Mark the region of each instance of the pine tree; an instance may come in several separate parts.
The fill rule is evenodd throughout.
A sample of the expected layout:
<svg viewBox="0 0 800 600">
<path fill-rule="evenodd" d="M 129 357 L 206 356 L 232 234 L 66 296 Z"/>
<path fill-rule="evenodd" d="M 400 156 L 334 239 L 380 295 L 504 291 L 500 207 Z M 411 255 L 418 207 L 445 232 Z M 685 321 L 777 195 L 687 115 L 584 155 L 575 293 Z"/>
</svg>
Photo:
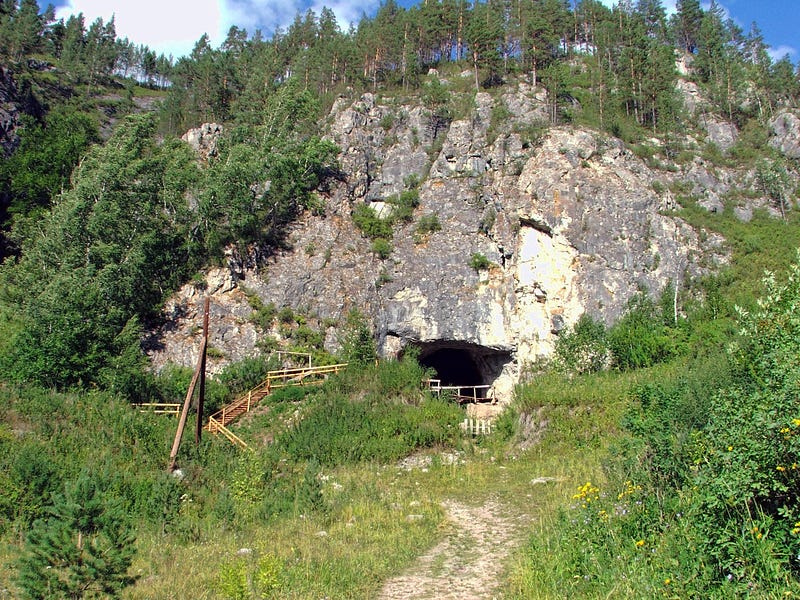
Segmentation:
<svg viewBox="0 0 800 600">
<path fill-rule="evenodd" d="M 42 35 L 45 24 L 39 13 L 39 7 L 36 0 L 21 0 L 17 11 L 12 15 L 7 34 L 8 52 L 11 59 L 15 61 L 20 61 L 26 56 L 39 50 L 42 40 Z"/>
<path fill-rule="evenodd" d="M 476 90 L 480 89 L 479 74 L 479 69 L 483 68 L 488 70 L 486 81 L 493 81 L 497 76 L 500 66 L 500 55 L 499 50 L 504 36 L 501 15 L 499 11 L 495 10 L 491 2 L 481 3 L 476 0 L 465 29 L 465 37 L 472 61 L 474 72 Z"/>
<path fill-rule="evenodd" d="M 377 353 L 373 336 L 366 319 L 363 314 L 356 309 L 352 309 L 348 314 L 346 320 L 344 338 L 342 342 L 342 348 L 345 359 L 353 366 L 366 366 L 377 359 Z"/>
<path fill-rule="evenodd" d="M 683 51 L 690 54 L 694 54 L 697 49 L 703 13 L 699 0 L 677 0 L 676 8 L 676 12 L 673 18 L 673 24 L 680 47 Z"/>
<path fill-rule="evenodd" d="M 128 573 L 135 552 L 133 531 L 120 504 L 99 488 L 94 478 L 84 472 L 75 483 L 66 485 L 65 493 L 56 497 L 49 517 L 36 522 L 28 535 L 24 553 L 19 562 L 19 584 L 29 599 L 64 599 L 75 600 L 88 597 L 119 597 L 120 592 L 135 581 Z"/>
</svg>

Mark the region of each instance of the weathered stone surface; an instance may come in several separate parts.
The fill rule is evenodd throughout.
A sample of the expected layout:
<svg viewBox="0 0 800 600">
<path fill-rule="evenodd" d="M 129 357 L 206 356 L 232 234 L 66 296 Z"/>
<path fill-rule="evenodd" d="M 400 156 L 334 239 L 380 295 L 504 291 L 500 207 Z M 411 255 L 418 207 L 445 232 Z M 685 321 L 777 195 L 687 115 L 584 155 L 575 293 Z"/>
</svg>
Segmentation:
<svg viewBox="0 0 800 600">
<path fill-rule="evenodd" d="M 682 98 L 684 105 L 689 113 L 693 115 L 706 107 L 708 103 L 704 99 L 698 86 L 696 83 L 682 79 L 679 79 L 677 83 L 677 91 Z"/>
<path fill-rule="evenodd" d="M 206 123 L 197 128 L 191 129 L 185 134 L 181 138 L 189 144 L 202 158 L 207 159 L 210 157 L 216 156 L 218 139 L 222 134 L 223 130 L 223 126 L 215 123 Z"/>
<path fill-rule="evenodd" d="M 778 150 L 788 158 L 795 159 L 800 158 L 800 118 L 795 114 L 788 111 L 780 113 L 773 118 L 769 124 L 774 136 L 770 141 L 770 145 Z"/>
<path fill-rule="evenodd" d="M 17 146 L 19 141 L 16 131 L 20 123 L 20 112 L 16 102 L 17 91 L 16 84 L 9 71 L 0 66 L 0 156 L 9 156 Z"/>
<path fill-rule="evenodd" d="M 340 322 L 352 307 L 370 317 L 382 353 L 396 357 L 410 343 L 432 353 L 445 347 L 468 353 L 499 401 L 509 400 L 523 366 L 551 353 L 556 337 L 586 312 L 609 323 L 620 315 L 632 295 L 643 289 L 657 294 L 669 280 L 680 283 L 703 272 L 695 258 L 702 256 L 704 265 L 724 261 L 720 237 L 705 233 L 703 238 L 682 220 L 668 213 L 678 206 L 669 190 L 673 180 L 690 183 L 696 196 L 721 195 L 734 183 L 733 176 L 716 173 L 699 160 L 676 173 L 655 172 L 617 140 L 600 133 L 569 127 L 550 128 L 537 146 L 523 145 L 517 131 L 538 119 L 543 107 L 541 93 L 523 85 L 497 99 L 486 93 L 476 94 L 474 112 L 439 131 L 427 111 L 415 105 L 383 105 L 370 93 L 351 102 L 341 97 L 332 108 L 329 137 L 343 149 L 339 160 L 348 180 L 332 189 L 323 216 L 306 215 L 291 228 L 288 249 L 229 259 L 230 273 L 210 272 L 206 281 L 221 322 L 215 326 L 212 342 L 230 359 L 254 352 L 256 333 L 247 319 L 250 312 L 243 289 L 278 307 L 290 306 L 320 323 L 327 319 Z M 412 175 L 421 181 L 414 222 L 395 225 L 392 254 L 385 261 L 376 257 L 349 217 L 355 202 L 371 201 L 376 206 L 405 188 Z M 201 294 L 187 286 L 169 305 L 176 318 L 159 340 L 163 348 L 155 354 L 190 364 L 197 346 L 197 308 Z M 415 229 L 422 215 L 436 215 L 443 229 L 421 235 Z M 470 265 L 470 256 L 482 253 L 492 264 L 477 273 Z M 491 123 L 499 100 L 512 116 L 504 123 Z M 325 329 L 325 348 L 336 349 L 339 341 L 335 328 Z M 429 157 L 439 142 L 442 151 Z"/>
<path fill-rule="evenodd" d="M 732 148 L 738 139 L 739 132 L 735 125 L 721 118 L 711 114 L 706 114 L 701 117 L 699 121 L 702 127 L 706 130 L 707 134 L 706 141 L 715 144 L 721 151 L 726 152 Z"/>
<path fill-rule="evenodd" d="M 734 214 L 740 221 L 744 222 L 748 222 L 752 220 L 753 216 L 753 209 L 749 206 L 738 206 L 733 209 Z"/>
<path fill-rule="evenodd" d="M 252 311 L 242 290 L 236 285 L 229 269 L 214 268 L 207 273 L 205 290 L 188 283 L 166 303 L 165 312 L 169 320 L 167 325 L 146 340 L 144 345 L 150 356 L 154 370 L 159 371 L 171 363 L 194 368 L 199 354 L 202 337 L 203 304 L 206 296 L 210 296 L 209 346 L 220 351 L 222 356 L 213 355 L 208 359 L 207 370 L 212 375 L 217 373 L 228 364 L 259 353 L 256 348 L 257 334 L 255 327 L 248 319 Z"/>
</svg>

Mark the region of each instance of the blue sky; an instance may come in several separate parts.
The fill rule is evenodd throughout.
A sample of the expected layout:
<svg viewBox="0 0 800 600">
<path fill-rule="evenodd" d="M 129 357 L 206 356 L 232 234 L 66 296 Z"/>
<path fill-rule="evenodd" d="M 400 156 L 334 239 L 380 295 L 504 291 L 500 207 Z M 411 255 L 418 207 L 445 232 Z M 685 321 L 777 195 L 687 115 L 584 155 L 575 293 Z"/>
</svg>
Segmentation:
<svg viewBox="0 0 800 600">
<path fill-rule="evenodd" d="M 106 20 L 115 15 L 117 34 L 137 43 L 143 43 L 160 52 L 177 56 L 188 53 L 202 33 L 208 33 L 214 45 L 219 45 L 232 24 L 246 29 L 251 33 L 258 27 L 268 36 L 278 27 L 284 27 L 291 23 L 296 13 L 311 8 L 318 13 L 323 6 L 331 7 L 345 30 L 349 23 L 357 21 L 363 12 L 374 13 L 380 0 L 135 0 L 55 0 L 58 17 L 66 17 L 72 13 L 83 12 L 88 24 L 99 16 Z M 775 59 L 788 54 L 794 63 L 800 60 L 800 0 L 721 0 L 721 4 L 732 18 L 747 32 L 753 20 L 758 23 Z M 662 0 L 668 10 L 674 10 L 675 0 Z M 414 4 L 416 0 L 399 0 L 404 7 Z M 617 0 L 600 0 L 610 6 Z"/>
</svg>

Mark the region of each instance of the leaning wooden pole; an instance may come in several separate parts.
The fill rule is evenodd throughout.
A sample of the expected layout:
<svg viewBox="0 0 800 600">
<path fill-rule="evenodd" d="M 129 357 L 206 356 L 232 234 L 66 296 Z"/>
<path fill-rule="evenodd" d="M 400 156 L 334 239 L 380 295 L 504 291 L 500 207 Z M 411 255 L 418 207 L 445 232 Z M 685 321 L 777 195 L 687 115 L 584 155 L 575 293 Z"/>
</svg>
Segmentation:
<svg viewBox="0 0 800 600">
<path fill-rule="evenodd" d="M 200 374 L 196 424 L 195 441 L 196 445 L 199 445 L 201 440 L 205 390 L 206 353 L 204 350 L 201 355 L 202 357 L 202 363 L 200 367 Z M 203 338 L 205 341 L 205 346 L 207 349 L 207 342 L 209 334 L 209 323 L 210 299 L 206 297 L 204 303 L 203 332 Z"/>
<path fill-rule="evenodd" d="M 203 365 L 207 347 L 207 338 L 203 337 L 201 344 L 200 353 L 194 375 L 190 384 L 183 407 L 179 421 L 178 426 L 170 455 L 170 459 L 168 471 L 172 473 L 175 469 L 178 451 L 187 419 L 193 393 L 199 379 L 201 370 Z"/>
</svg>

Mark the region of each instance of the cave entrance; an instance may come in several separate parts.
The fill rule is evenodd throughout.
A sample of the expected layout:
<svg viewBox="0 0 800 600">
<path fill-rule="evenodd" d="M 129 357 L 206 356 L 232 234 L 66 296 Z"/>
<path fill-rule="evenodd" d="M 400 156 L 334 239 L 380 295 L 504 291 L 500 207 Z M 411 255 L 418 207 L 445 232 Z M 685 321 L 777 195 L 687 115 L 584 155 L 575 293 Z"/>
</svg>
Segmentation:
<svg viewBox="0 0 800 600">
<path fill-rule="evenodd" d="M 422 365 L 435 371 L 434 378 L 441 380 L 441 386 L 459 386 L 463 387 L 482 386 L 490 386 L 501 373 L 504 367 L 511 359 L 511 352 L 498 350 L 483 346 L 461 342 L 447 341 L 437 341 L 414 344 L 419 350 L 418 362 Z M 486 399 L 488 390 L 484 387 L 470 392 L 480 399 Z"/>
</svg>

